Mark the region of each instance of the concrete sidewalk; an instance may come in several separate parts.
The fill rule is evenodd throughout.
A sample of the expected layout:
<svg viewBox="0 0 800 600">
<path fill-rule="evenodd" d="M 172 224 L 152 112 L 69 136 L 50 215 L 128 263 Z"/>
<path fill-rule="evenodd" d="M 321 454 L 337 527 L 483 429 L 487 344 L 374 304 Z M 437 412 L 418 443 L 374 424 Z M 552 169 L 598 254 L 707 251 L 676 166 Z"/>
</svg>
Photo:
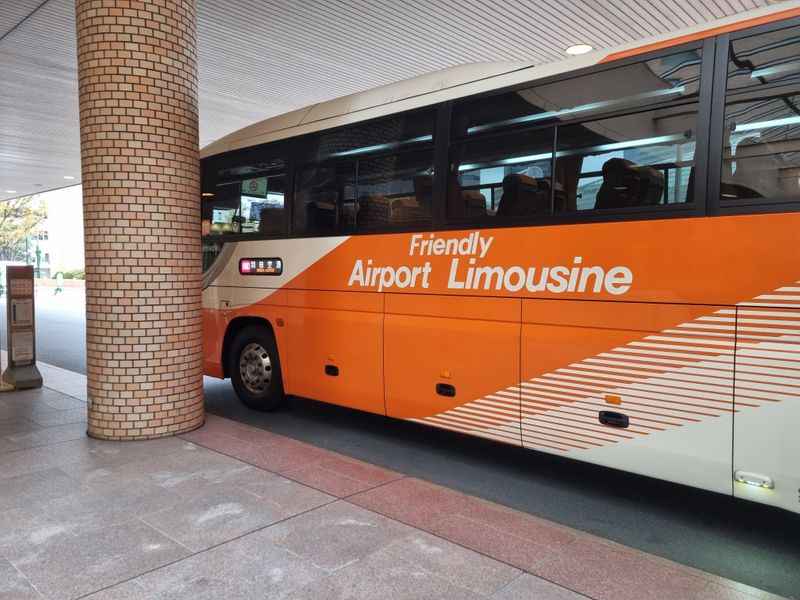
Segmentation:
<svg viewBox="0 0 800 600">
<path fill-rule="evenodd" d="M 185 599 L 269 598 L 570 599 L 648 599 L 745 600 L 779 597 L 498 505 L 262 430 L 210 415 L 204 428 L 177 438 L 143 442 L 105 442 L 86 438 L 85 376 L 40 364 L 46 388 L 0 394 L 0 598 Z"/>
</svg>

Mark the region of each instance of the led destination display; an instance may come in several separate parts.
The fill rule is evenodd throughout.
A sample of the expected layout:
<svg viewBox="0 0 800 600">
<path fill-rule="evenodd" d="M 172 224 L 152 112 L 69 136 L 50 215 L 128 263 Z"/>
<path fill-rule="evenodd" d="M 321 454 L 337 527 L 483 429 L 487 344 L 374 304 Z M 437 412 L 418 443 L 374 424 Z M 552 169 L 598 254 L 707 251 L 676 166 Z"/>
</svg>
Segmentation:
<svg viewBox="0 0 800 600">
<path fill-rule="evenodd" d="M 281 258 L 277 257 L 270 257 L 268 258 L 242 258 L 239 262 L 239 272 L 243 275 L 282 275 L 283 262 Z"/>
</svg>

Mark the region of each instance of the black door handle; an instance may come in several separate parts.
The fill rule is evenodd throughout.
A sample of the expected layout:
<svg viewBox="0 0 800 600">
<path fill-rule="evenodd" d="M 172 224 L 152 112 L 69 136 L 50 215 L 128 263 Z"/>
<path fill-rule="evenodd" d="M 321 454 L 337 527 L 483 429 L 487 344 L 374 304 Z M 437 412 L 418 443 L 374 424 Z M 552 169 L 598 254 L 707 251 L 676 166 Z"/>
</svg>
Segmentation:
<svg viewBox="0 0 800 600">
<path fill-rule="evenodd" d="M 456 393 L 456 390 L 454 386 L 449 384 L 443 384 L 439 383 L 441 384 L 436 384 L 436 394 L 447 397 L 455 397 Z"/>
<path fill-rule="evenodd" d="M 628 416 L 622 413 L 611 411 L 599 411 L 599 422 L 605 425 L 620 428 L 627 428 L 629 425 L 629 420 Z"/>
</svg>

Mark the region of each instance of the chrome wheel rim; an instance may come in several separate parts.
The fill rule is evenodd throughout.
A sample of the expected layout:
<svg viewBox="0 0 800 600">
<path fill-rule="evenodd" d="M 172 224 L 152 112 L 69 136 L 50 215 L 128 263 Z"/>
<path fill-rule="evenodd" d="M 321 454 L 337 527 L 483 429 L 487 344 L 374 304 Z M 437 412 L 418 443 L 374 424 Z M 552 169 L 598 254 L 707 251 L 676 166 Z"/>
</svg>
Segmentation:
<svg viewBox="0 0 800 600">
<path fill-rule="evenodd" d="M 263 394 L 267 389 L 271 380 L 272 372 L 271 360 L 268 353 L 264 347 L 257 343 L 250 343 L 241 352 L 239 363 L 239 369 L 242 382 L 247 390 L 254 394 Z"/>
</svg>

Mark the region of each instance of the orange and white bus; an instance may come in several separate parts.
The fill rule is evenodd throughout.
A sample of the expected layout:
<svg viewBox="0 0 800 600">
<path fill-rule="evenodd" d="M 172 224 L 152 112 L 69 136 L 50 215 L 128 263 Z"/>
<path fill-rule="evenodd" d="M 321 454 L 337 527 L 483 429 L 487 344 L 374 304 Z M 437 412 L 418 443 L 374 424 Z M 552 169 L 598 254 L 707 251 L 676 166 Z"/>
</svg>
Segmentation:
<svg viewBox="0 0 800 600">
<path fill-rule="evenodd" d="M 305 108 L 245 128 L 204 148 L 202 166 L 204 363 L 206 375 L 231 378 L 238 397 L 254 409 L 275 410 L 287 395 L 298 395 L 729 494 L 800 512 L 800 8 L 781 5 L 644 43 L 540 66 L 519 63 L 466 65 Z"/>
</svg>

